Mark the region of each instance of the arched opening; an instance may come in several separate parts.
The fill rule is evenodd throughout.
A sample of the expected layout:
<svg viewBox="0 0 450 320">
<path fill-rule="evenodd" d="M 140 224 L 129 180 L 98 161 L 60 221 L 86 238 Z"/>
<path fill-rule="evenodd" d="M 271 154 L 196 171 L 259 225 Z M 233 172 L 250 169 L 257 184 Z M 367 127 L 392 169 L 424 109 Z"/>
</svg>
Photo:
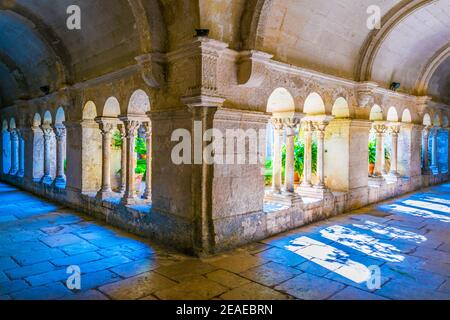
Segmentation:
<svg viewBox="0 0 450 320">
<path fill-rule="evenodd" d="M 19 171 L 19 160 L 20 162 L 19 155 L 19 142 L 20 136 L 19 138 L 19 133 L 16 126 L 16 122 L 14 118 L 11 118 L 9 123 L 10 143 L 10 169 L 9 174 L 13 176 L 17 175 Z"/>
<path fill-rule="evenodd" d="M 422 122 L 425 127 L 423 131 L 422 132 L 422 169 L 424 174 L 428 173 L 430 170 L 430 163 L 432 156 L 432 144 L 431 139 L 432 141 L 431 130 L 432 123 L 431 116 L 427 113 L 426 113 L 423 118 Z"/>
<path fill-rule="evenodd" d="M 412 117 L 410 112 L 409 109 L 405 109 L 403 112 L 402 116 L 402 120 L 400 120 L 404 123 L 411 123 L 412 121 Z"/>
<path fill-rule="evenodd" d="M 341 97 L 339 97 L 335 102 L 332 109 L 332 114 L 335 118 L 339 119 L 340 118 L 349 118 L 350 116 L 350 112 L 347 100 L 345 98 Z"/>
<path fill-rule="evenodd" d="M 380 106 L 376 104 L 371 108 L 369 120 L 372 121 L 383 121 L 383 112 Z"/>
<path fill-rule="evenodd" d="M 127 112 L 128 115 L 146 115 L 146 113 L 150 111 L 150 100 L 146 92 L 140 89 L 134 91 L 130 98 L 128 107 Z"/>
<path fill-rule="evenodd" d="M 314 92 L 310 94 L 309 94 L 305 101 L 304 106 L 304 110 L 303 112 L 309 115 L 321 115 L 325 114 L 325 106 L 324 102 L 322 98 L 318 93 Z"/>
<path fill-rule="evenodd" d="M 11 166 L 11 141 L 9 129 L 9 124 L 7 120 L 5 118 L 2 123 L 2 148 L 3 166 L 2 170 L 3 174 L 7 174 L 10 172 Z"/>
<path fill-rule="evenodd" d="M 399 119 L 397 111 L 395 107 L 390 107 L 387 114 L 387 121 L 394 122 L 398 122 Z"/>
<path fill-rule="evenodd" d="M 93 101 L 88 101 L 84 106 L 82 114 L 82 119 L 85 120 L 94 120 L 97 116 L 97 111 L 96 106 Z"/>
<path fill-rule="evenodd" d="M 389 148 L 386 143 L 386 137 L 387 127 L 385 123 L 383 123 L 384 117 L 382 109 L 379 105 L 375 104 L 372 108 L 370 112 L 369 118 L 373 123 L 369 136 L 368 146 L 369 172 L 369 177 L 379 178 L 387 174 L 390 168 L 390 159 Z M 395 107 L 392 111 L 390 110 L 392 119 L 394 116 L 393 111 L 397 114 Z"/>
</svg>

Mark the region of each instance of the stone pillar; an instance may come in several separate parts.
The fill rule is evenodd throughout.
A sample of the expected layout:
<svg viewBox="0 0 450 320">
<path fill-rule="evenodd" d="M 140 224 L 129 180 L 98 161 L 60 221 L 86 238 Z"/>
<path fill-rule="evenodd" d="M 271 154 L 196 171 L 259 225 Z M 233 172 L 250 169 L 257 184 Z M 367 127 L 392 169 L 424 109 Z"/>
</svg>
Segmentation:
<svg viewBox="0 0 450 320">
<path fill-rule="evenodd" d="M 19 141 L 19 137 L 18 130 L 14 128 L 10 129 L 11 149 L 11 166 L 9 174 L 13 176 L 17 175 L 19 169 L 18 166 L 19 154 L 18 150 L 19 144 L 18 146 Z"/>
<path fill-rule="evenodd" d="M 137 135 L 137 131 L 141 123 L 137 120 L 123 119 L 125 125 L 127 145 L 127 153 L 126 157 L 127 161 L 126 166 L 126 185 L 125 192 L 121 201 L 122 204 L 127 205 L 131 205 L 137 203 L 137 197 L 135 187 L 135 173 L 136 161 L 135 144 L 135 140 Z"/>
<path fill-rule="evenodd" d="M 277 118 L 273 118 L 272 123 L 274 130 L 274 136 L 273 159 L 273 164 L 272 187 L 272 192 L 275 194 L 281 194 L 282 176 L 282 145 L 283 131 L 284 133 L 282 120 Z"/>
<path fill-rule="evenodd" d="M 376 136 L 376 157 L 374 175 L 376 177 L 382 177 L 385 170 L 384 165 L 385 150 L 384 145 L 384 135 L 386 131 L 386 126 L 383 124 L 374 124 L 373 129 L 375 130 Z"/>
<path fill-rule="evenodd" d="M 112 133 L 114 128 L 114 124 L 107 120 L 100 118 L 96 120 L 98 124 L 99 123 L 102 136 L 102 183 L 101 188 L 97 194 L 97 198 L 101 199 L 103 200 L 112 196 L 111 181 L 111 149 Z"/>
<path fill-rule="evenodd" d="M 398 168 L 398 144 L 400 129 L 400 125 L 395 124 L 390 126 L 390 131 L 392 147 L 391 162 L 390 175 L 395 177 L 399 177 Z"/>
<path fill-rule="evenodd" d="M 18 139 L 18 171 L 17 176 L 20 177 L 24 177 L 24 163 L 25 159 L 24 154 L 24 134 L 23 130 L 19 130 L 18 133 L 19 134 Z"/>
<path fill-rule="evenodd" d="M 431 131 L 432 153 L 431 166 L 433 173 L 438 173 L 438 130 L 437 128 L 433 128 Z"/>
<path fill-rule="evenodd" d="M 46 124 L 41 126 L 41 128 L 44 134 L 44 175 L 41 180 L 41 183 L 46 184 L 51 184 L 53 181 L 51 174 L 51 140 L 53 137 L 53 130 L 51 126 Z"/>
<path fill-rule="evenodd" d="M 429 156 L 429 145 L 430 131 L 431 133 L 430 127 L 427 126 L 423 129 L 422 134 L 422 141 L 423 159 L 423 163 L 422 170 L 423 174 L 428 174 L 430 173 Z"/>
<path fill-rule="evenodd" d="M 143 199 L 150 201 L 151 201 L 152 178 L 152 132 L 151 123 L 146 121 L 143 125 L 143 126 L 145 130 L 146 140 L 146 146 L 147 150 L 146 163 L 147 170 L 146 171 L 146 177 L 145 181 L 146 185 L 146 188 L 143 195 Z"/>
<path fill-rule="evenodd" d="M 303 173 L 304 177 L 301 186 L 304 187 L 312 187 L 311 181 L 312 177 L 312 139 L 313 127 L 311 121 L 304 121 L 302 125 L 304 137 L 304 169 Z"/>
<path fill-rule="evenodd" d="M 119 124 L 118 127 L 119 130 L 121 135 L 121 164 L 121 185 L 119 191 L 119 192 L 123 194 L 125 192 L 126 188 L 126 169 L 127 159 L 126 161 L 127 153 L 127 149 L 126 132 L 125 127 L 123 124 Z"/>
<path fill-rule="evenodd" d="M 54 183 L 56 187 L 60 187 L 64 188 L 66 184 L 66 179 L 64 167 L 64 159 L 65 161 L 64 152 L 64 144 L 66 136 L 66 128 L 61 125 L 55 125 L 54 130 L 56 141 L 56 177 Z"/>
</svg>

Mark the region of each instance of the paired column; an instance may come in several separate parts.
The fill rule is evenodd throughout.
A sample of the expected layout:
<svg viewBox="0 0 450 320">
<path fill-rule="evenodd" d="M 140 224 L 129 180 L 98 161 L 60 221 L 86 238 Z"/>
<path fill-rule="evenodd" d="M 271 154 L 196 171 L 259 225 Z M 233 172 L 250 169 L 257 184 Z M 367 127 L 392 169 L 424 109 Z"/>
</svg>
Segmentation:
<svg viewBox="0 0 450 320">
<path fill-rule="evenodd" d="M 99 123 L 102 136 L 102 183 L 100 191 L 97 194 L 97 198 L 98 198 L 103 200 L 112 196 L 111 179 L 111 150 L 112 134 L 114 127 L 114 123 L 104 119 L 100 118 L 96 120 L 98 124 Z"/>
<path fill-rule="evenodd" d="M 317 185 L 315 187 L 319 189 L 325 189 L 325 183 L 324 166 L 325 150 L 325 146 L 324 142 L 325 138 L 325 130 L 328 124 L 327 122 L 319 122 L 314 124 L 314 128 L 317 136 L 317 175 L 319 180 Z"/>
<path fill-rule="evenodd" d="M 64 152 L 64 146 L 66 135 L 66 128 L 62 125 L 55 125 L 54 130 L 56 141 L 56 171 L 55 186 L 64 188 L 66 184 L 66 179 L 64 167 L 64 159 L 65 161 Z"/>
<path fill-rule="evenodd" d="M 384 164 L 385 153 L 384 140 L 384 136 L 387 128 L 386 128 L 385 124 L 374 124 L 373 128 L 376 134 L 376 159 L 375 163 L 374 176 L 378 177 L 382 177 L 385 171 Z"/>
<path fill-rule="evenodd" d="M 151 123 L 146 121 L 143 125 L 144 130 L 146 137 L 146 147 L 147 151 L 146 164 L 146 179 L 145 177 L 146 188 L 143 195 L 143 199 L 150 201 L 151 201 L 151 194 L 152 194 L 151 190 L 152 176 L 151 177 L 152 171 L 152 151 L 151 153 L 152 147 L 152 130 Z"/>
<path fill-rule="evenodd" d="M 122 199 L 122 204 L 127 205 L 136 204 L 137 198 L 135 187 L 135 171 L 136 161 L 135 144 L 135 140 L 137 135 L 137 131 L 140 125 L 140 122 L 136 120 L 122 119 L 125 125 L 126 135 L 127 150 L 126 157 L 126 183 L 124 195 Z"/>
<path fill-rule="evenodd" d="M 41 126 L 44 136 L 44 175 L 41 180 L 41 183 L 46 184 L 51 184 L 53 180 L 51 174 L 51 144 L 53 136 L 53 130 L 51 126 L 47 124 L 45 124 Z"/>
<path fill-rule="evenodd" d="M 285 192 L 290 193 L 294 193 L 294 185 L 295 163 L 295 136 L 297 133 L 298 120 L 297 122 L 295 119 L 288 119 L 285 121 L 286 143 L 286 149 L 285 172 Z"/>
<path fill-rule="evenodd" d="M 9 173 L 9 174 L 13 176 L 17 175 L 17 174 L 19 170 L 18 166 L 19 158 L 19 149 L 18 151 L 19 143 L 19 134 L 17 128 L 12 128 L 14 129 L 10 129 L 11 149 L 11 167 Z"/>
<path fill-rule="evenodd" d="M 304 176 L 303 181 L 301 185 L 303 187 L 311 187 L 312 185 L 311 181 L 312 177 L 312 142 L 313 126 L 312 121 L 303 121 L 302 125 L 304 137 L 304 168 L 303 172 Z"/>
<path fill-rule="evenodd" d="M 24 177 L 24 136 L 22 128 L 21 130 L 18 130 L 18 174 L 17 172 L 18 177 Z"/>
<path fill-rule="evenodd" d="M 399 176 L 398 169 L 398 142 L 400 130 L 400 125 L 398 124 L 394 124 L 390 126 L 391 144 L 392 149 L 391 160 L 391 166 L 389 175 L 397 177 Z"/>
<path fill-rule="evenodd" d="M 431 167 L 434 173 L 438 171 L 438 128 L 434 128 L 431 130 L 432 152 Z"/>
<path fill-rule="evenodd" d="M 284 130 L 284 128 L 282 120 L 278 118 L 273 118 L 272 123 L 274 130 L 274 136 L 273 159 L 273 165 L 272 188 L 272 192 L 275 194 L 281 194 L 282 176 L 282 141 Z"/>
</svg>

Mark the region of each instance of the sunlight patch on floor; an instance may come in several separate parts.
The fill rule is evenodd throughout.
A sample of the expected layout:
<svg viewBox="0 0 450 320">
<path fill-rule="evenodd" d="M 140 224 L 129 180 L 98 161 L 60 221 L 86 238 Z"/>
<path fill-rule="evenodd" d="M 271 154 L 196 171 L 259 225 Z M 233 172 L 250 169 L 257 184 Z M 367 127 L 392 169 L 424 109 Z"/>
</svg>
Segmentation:
<svg viewBox="0 0 450 320">
<path fill-rule="evenodd" d="M 391 238 L 396 239 L 402 239 L 414 242 L 418 244 L 425 242 L 428 239 L 424 236 L 410 231 L 408 231 L 394 227 L 384 226 L 375 222 L 369 221 L 365 221 L 364 225 L 360 224 L 353 224 L 354 227 L 365 230 L 368 230 L 377 234 L 384 235 Z"/>
<path fill-rule="evenodd" d="M 450 222 L 450 217 L 445 215 L 437 214 L 427 210 L 420 209 L 394 204 L 389 206 L 390 209 L 397 212 L 408 214 L 419 217 L 429 219 L 434 219 L 439 220 L 442 222 Z"/>
<path fill-rule="evenodd" d="M 381 242 L 377 239 L 368 235 L 359 233 L 343 226 L 335 225 L 320 231 L 321 235 L 325 238 L 331 240 L 355 250 L 376 258 L 380 258 L 387 261 L 394 262 L 400 262 L 404 260 L 403 256 L 396 253 L 402 252 L 393 245 Z"/>
</svg>

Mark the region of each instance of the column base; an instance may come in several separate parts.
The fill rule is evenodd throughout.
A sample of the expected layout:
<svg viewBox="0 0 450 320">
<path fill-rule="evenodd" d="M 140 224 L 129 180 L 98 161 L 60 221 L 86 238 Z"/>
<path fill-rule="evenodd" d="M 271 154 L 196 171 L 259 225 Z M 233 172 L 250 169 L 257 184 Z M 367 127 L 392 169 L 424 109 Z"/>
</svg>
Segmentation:
<svg viewBox="0 0 450 320">
<path fill-rule="evenodd" d="M 22 170 L 23 171 L 19 170 L 17 174 L 18 177 L 20 178 L 24 177 L 24 171 Z"/>
<path fill-rule="evenodd" d="M 61 189 L 64 189 L 66 186 L 66 181 L 65 177 L 61 176 L 57 176 L 54 181 L 53 183 L 54 187 Z"/>
<path fill-rule="evenodd" d="M 142 196 L 141 198 L 145 201 L 147 202 L 151 202 L 152 195 L 151 190 L 147 191 L 147 189 Z"/>
<path fill-rule="evenodd" d="M 18 170 L 12 170 L 8 173 L 10 174 L 8 175 L 15 176 L 18 174 Z"/>
<path fill-rule="evenodd" d="M 373 186 L 380 187 L 386 184 L 386 181 L 384 176 L 372 176 L 374 177 L 369 177 L 369 185 Z"/>
<path fill-rule="evenodd" d="M 43 177 L 42 178 L 40 182 L 43 184 L 47 185 L 51 185 L 53 183 L 53 179 L 50 175 L 46 175 Z"/>
<path fill-rule="evenodd" d="M 298 194 L 296 193 L 284 192 L 276 193 L 270 192 L 265 195 L 265 201 L 279 203 L 285 205 L 287 205 L 291 207 L 296 204 L 299 204 L 303 203 L 302 197 Z"/>
<path fill-rule="evenodd" d="M 120 204 L 127 206 L 130 205 L 134 205 L 142 203 L 142 200 L 141 200 L 135 196 L 136 197 L 123 197 L 120 202 Z"/>
<path fill-rule="evenodd" d="M 318 186 L 300 186 L 297 191 L 297 193 L 304 197 L 316 199 L 323 199 L 327 197 L 332 195 L 332 191 L 324 186 L 320 185 Z"/>
</svg>

